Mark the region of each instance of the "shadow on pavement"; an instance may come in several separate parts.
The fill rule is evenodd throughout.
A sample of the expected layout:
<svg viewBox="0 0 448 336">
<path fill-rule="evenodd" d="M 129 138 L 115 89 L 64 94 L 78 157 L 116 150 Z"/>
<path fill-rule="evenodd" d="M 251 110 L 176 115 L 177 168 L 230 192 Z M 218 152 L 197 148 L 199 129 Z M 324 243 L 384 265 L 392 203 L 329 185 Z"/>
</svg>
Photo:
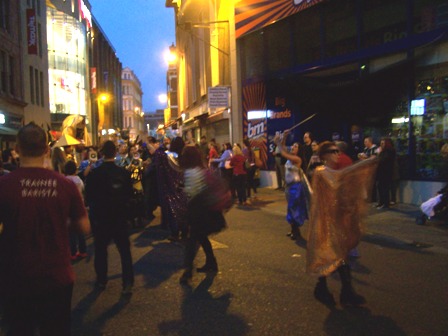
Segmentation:
<svg viewBox="0 0 448 336">
<path fill-rule="evenodd" d="M 424 248 L 430 247 L 433 245 L 426 245 L 422 243 L 420 244 L 417 242 L 406 243 L 393 237 L 380 235 L 381 234 L 366 234 L 361 240 L 368 243 L 388 248 L 398 250 L 403 250 L 416 253 L 422 254 L 433 255 L 434 253 L 424 250 Z"/>
<path fill-rule="evenodd" d="M 182 319 L 159 323 L 159 331 L 161 335 L 218 335 L 241 336 L 248 333 L 248 327 L 243 318 L 236 315 L 230 314 L 227 311 L 230 305 L 231 297 L 229 292 L 218 297 L 214 297 L 210 294 L 209 289 L 212 285 L 215 277 L 214 275 L 207 275 L 205 279 L 194 289 L 189 286 L 184 286 L 184 297 L 181 308 L 182 315 Z"/>
<path fill-rule="evenodd" d="M 176 272 L 183 267 L 184 251 L 183 243 L 177 242 L 170 242 L 166 240 L 166 232 L 156 228 L 149 227 L 138 237 L 134 240 L 134 245 L 138 247 L 145 247 L 152 246 L 152 249 L 142 257 L 134 265 L 134 271 L 135 275 L 142 274 L 143 276 L 146 288 L 155 288 L 170 278 Z"/>
<path fill-rule="evenodd" d="M 94 302 L 98 299 L 102 292 L 98 290 L 94 290 L 82 299 L 72 311 L 72 335 L 102 335 L 102 330 L 106 323 L 115 316 L 119 314 L 121 310 L 125 308 L 130 301 L 130 296 L 121 296 L 119 300 L 112 306 L 92 321 L 84 321 L 84 316 L 88 314 L 89 309 L 93 306 Z"/>
<path fill-rule="evenodd" d="M 393 335 L 395 336 L 406 335 L 406 333 L 398 327 L 396 323 L 391 319 L 387 317 L 378 315 L 372 315 L 370 310 L 364 307 L 351 307 L 344 309 L 333 308 L 330 312 L 324 323 L 325 334 L 331 336 L 342 335 L 346 336 L 357 335 Z"/>
</svg>

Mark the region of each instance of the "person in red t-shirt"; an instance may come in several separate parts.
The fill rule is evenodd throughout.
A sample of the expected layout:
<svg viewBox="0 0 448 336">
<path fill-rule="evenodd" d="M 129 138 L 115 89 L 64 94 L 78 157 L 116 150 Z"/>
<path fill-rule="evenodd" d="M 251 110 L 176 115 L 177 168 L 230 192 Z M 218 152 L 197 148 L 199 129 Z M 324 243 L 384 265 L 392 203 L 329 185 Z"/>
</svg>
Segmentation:
<svg viewBox="0 0 448 336">
<path fill-rule="evenodd" d="M 348 145 L 344 142 L 342 141 L 338 141 L 335 143 L 339 150 L 339 156 L 336 164 L 337 168 L 335 169 L 342 169 L 349 166 L 353 164 L 353 160 L 346 154 L 347 146 Z"/>
<path fill-rule="evenodd" d="M 43 168 L 45 156 L 49 150 L 46 132 L 34 123 L 30 123 L 20 129 L 17 136 L 17 150 L 21 158 L 20 168 L 0 178 L 0 220 L 3 224 L 3 231 L 0 235 L 0 298 L 4 303 L 4 318 L 11 335 L 33 335 L 35 327 L 39 329 L 41 335 L 70 335 L 70 322 L 71 304 L 74 276 L 71 264 L 69 242 L 69 229 L 86 234 L 90 231 L 90 225 L 85 207 L 80 194 L 75 185 L 57 172 Z"/>
</svg>

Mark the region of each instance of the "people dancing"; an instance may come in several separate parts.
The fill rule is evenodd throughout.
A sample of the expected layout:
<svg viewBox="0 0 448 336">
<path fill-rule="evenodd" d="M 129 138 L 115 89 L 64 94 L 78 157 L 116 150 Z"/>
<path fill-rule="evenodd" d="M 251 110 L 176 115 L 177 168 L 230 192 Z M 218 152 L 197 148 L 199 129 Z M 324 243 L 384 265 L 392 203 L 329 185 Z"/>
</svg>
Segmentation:
<svg viewBox="0 0 448 336">
<path fill-rule="evenodd" d="M 377 166 L 377 159 L 371 158 L 337 171 L 337 167 L 340 151 L 334 142 L 325 141 L 319 145 L 319 157 L 324 162 L 324 166 L 317 167 L 314 173 L 312 184 L 313 192 L 312 196 L 308 238 L 307 245 L 307 272 L 318 276 L 318 282 L 314 290 L 314 297 L 324 304 L 331 305 L 335 304 L 334 298 L 327 286 L 327 276 L 337 270 L 340 276 L 342 287 L 340 294 L 340 304 L 345 305 L 363 305 L 366 301 L 364 297 L 356 293 L 351 284 L 351 271 L 347 261 L 350 250 L 357 246 L 360 240 L 362 231 L 362 222 L 367 210 L 366 198 L 371 194 L 374 172 Z"/>
<path fill-rule="evenodd" d="M 183 274 L 180 279 L 180 284 L 188 284 L 192 277 L 194 260 L 198 250 L 199 245 L 202 247 L 206 256 L 206 261 L 204 266 L 197 269 L 197 272 L 218 272 L 218 267 L 208 235 L 221 231 L 226 225 L 222 211 L 211 206 L 212 199 L 218 198 L 213 193 L 209 182 L 212 177 L 210 172 L 205 168 L 200 151 L 195 146 L 186 146 L 183 151 L 180 164 L 184 172 L 185 185 L 184 190 L 188 197 L 187 210 L 188 237 L 185 250 L 185 269 Z"/>
<path fill-rule="evenodd" d="M 291 227 L 291 231 L 287 234 L 293 241 L 301 237 L 300 228 L 308 218 L 306 204 L 306 197 L 305 190 L 301 182 L 300 169 L 301 171 L 302 160 L 299 156 L 299 143 L 294 143 L 291 148 L 291 152 L 288 152 L 285 147 L 285 142 L 288 131 L 284 131 L 282 138 L 278 133 L 274 138 L 274 142 L 279 150 L 281 155 L 287 160 L 285 164 L 285 179 L 286 187 L 285 191 L 287 203 L 287 214 L 286 218 Z"/>
</svg>

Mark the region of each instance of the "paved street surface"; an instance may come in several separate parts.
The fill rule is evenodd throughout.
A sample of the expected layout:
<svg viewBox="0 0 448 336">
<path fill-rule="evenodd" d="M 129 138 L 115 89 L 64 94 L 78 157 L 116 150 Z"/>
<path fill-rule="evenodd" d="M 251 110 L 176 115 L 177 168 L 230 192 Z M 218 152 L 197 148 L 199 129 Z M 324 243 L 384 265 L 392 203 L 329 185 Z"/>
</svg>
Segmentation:
<svg viewBox="0 0 448 336">
<path fill-rule="evenodd" d="M 333 310 L 316 301 L 312 294 L 316 280 L 305 273 L 306 241 L 293 242 L 286 235 L 288 226 L 285 220 L 286 203 L 282 192 L 266 188 L 259 191 L 258 199 L 249 207 L 234 207 L 227 215 L 228 229 L 212 238 L 220 272 L 214 277 L 195 273 L 191 287 L 182 287 L 177 283 L 182 272 L 183 248 L 182 243 L 172 243 L 167 240 L 168 233 L 160 229 L 159 212 L 153 222 L 132 234 L 132 249 L 136 278 L 135 289 L 131 296 L 121 297 L 121 269 L 118 254 L 114 246 L 109 249 L 109 282 L 104 293 L 93 290 L 94 279 L 93 259 L 86 259 L 74 264 L 77 275 L 73 303 L 73 335 L 227 335 L 231 336 L 248 335 L 448 335 L 448 226 L 442 221 L 431 221 L 424 226 L 416 225 L 415 218 L 419 213 L 417 206 L 398 205 L 389 210 L 371 210 L 367 222 L 367 232 L 359 247 L 361 257 L 352 261 L 353 284 L 358 292 L 366 297 L 368 304 L 361 308 L 344 308 L 338 305 Z M 328 284 L 338 302 L 340 286 L 338 275 L 333 275 Z M 197 266 L 202 266 L 205 258 L 201 249 L 197 258 Z M 307 223 L 301 231 L 306 237 Z M 92 246 L 89 238 L 91 255 Z"/>
</svg>

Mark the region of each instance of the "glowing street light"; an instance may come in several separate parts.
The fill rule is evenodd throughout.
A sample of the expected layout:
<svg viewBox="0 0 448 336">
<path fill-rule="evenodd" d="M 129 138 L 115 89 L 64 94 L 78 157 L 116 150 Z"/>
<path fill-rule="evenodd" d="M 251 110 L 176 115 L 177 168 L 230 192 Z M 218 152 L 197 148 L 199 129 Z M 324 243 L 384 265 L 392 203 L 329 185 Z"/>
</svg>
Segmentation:
<svg viewBox="0 0 448 336">
<path fill-rule="evenodd" d="M 174 65 L 177 61 L 177 52 L 176 47 L 173 42 L 172 44 L 169 48 L 169 50 L 165 52 L 165 59 L 169 66 L 170 65 Z"/>
<path fill-rule="evenodd" d="M 168 101 L 167 94 L 163 93 L 161 94 L 159 94 L 158 99 L 160 103 L 166 103 Z"/>
</svg>

